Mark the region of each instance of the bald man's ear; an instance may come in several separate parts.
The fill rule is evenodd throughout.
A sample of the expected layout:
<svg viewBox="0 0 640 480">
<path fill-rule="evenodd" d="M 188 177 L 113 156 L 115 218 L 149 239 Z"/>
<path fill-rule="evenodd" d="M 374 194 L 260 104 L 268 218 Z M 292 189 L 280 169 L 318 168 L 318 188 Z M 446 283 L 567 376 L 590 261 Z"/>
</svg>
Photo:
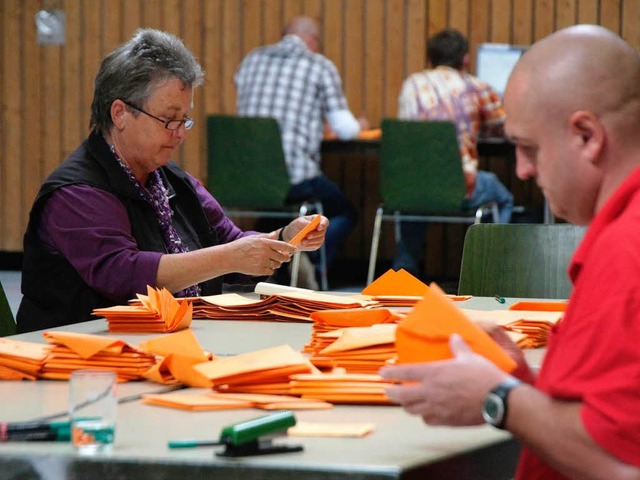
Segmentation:
<svg viewBox="0 0 640 480">
<path fill-rule="evenodd" d="M 605 140 L 605 132 L 602 124 L 596 114 L 590 111 L 582 110 L 573 113 L 569 119 L 569 127 L 572 134 L 578 138 L 580 145 L 579 147 L 584 157 L 591 163 L 597 163 L 601 155 Z"/>
</svg>

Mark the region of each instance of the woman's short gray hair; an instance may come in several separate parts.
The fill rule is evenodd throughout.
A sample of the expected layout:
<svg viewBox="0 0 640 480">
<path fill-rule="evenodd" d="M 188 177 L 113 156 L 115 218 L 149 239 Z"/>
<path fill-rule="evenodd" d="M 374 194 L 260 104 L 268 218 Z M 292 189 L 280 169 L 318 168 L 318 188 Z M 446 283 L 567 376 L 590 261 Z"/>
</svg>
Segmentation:
<svg viewBox="0 0 640 480">
<path fill-rule="evenodd" d="M 204 73 L 194 56 L 178 37 L 166 32 L 152 29 L 138 29 L 129 41 L 121 45 L 103 59 L 94 83 L 94 96 L 91 107 L 90 129 L 107 134 L 113 124 L 110 111 L 113 100 L 120 99 L 142 107 L 159 85 L 167 80 L 175 78 L 179 79 L 185 88 L 195 88 L 203 83 Z"/>
</svg>

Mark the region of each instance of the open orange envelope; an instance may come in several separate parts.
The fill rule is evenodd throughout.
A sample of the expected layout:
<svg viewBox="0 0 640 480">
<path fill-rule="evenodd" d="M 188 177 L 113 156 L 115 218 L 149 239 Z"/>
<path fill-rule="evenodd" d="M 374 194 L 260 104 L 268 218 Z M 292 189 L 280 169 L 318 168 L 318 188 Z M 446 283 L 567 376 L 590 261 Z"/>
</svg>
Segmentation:
<svg viewBox="0 0 640 480">
<path fill-rule="evenodd" d="M 362 295 L 381 296 L 418 296 L 422 297 L 429 289 L 427 285 L 403 269 L 396 271 L 390 269 L 375 280 L 362 291 Z"/>
<path fill-rule="evenodd" d="M 413 363 L 442 360 L 452 358 L 452 354 L 449 347 L 449 337 L 455 333 L 459 334 L 474 351 L 490 360 L 504 371 L 510 372 L 515 368 L 516 364 L 514 360 L 479 326 L 471 321 L 442 291 L 438 286 L 432 283 L 431 287 L 405 319 L 399 323 L 396 332 L 396 348 L 398 355 L 397 363 Z"/>
<path fill-rule="evenodd" d="M 147 285 L 147 295 L 137 295 L 141 305 L 121 305 L 99 309 L 94 309 L 92 313 L 106 318 L 108 323 L 110 332 L 172 332 L 184 329 L 190 326 L 192 320 L 193 310 L 193 303 L 185 299 L 177 300 L 166 288 L 156 289 Z"/>
</svg>

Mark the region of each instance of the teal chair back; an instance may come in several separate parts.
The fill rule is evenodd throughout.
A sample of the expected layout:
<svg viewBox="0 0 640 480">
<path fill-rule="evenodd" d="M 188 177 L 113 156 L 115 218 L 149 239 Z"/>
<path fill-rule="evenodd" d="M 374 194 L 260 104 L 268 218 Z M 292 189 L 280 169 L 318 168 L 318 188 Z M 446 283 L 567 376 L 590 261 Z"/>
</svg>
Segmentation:
<svg viewBox="0 0 640 480">
<path fill-rule="evenodd" d="M 466 193 L 466 186 L 462 169 L 456 131 L 453 123 L 445 121 L 409 121 L 385 118 L 382 122 L 381 159 L 381 196 L 385 211 L 397 210 L 407 214 L 461 214 L 461 204 Z"/>
<path fill-rule="evenodd" d="M 2 285 L 0 282 L 0 337 L 6 337 L 4 336 L 14 335 L 16 332 L 16 324 L 5 293 Z"/>
<path fill-rule="evenodd" d="M 500 295 L 504 297 L 543 298 L 565 299 L 569 297 L 572 287 L 567 275 L 567 267 L 576 248 L 583 236 L 586 228 L 569 224 L 475 224 L 468 229 L 465 237 L 459 285 L 459 293 L 479 296 L 489 296 Z"/>
<path fill-rule="evenodd" d="M 283 151 L 280 130 L 277 121 L 271 118 L 244 117 L 220 115 L 212 115 L 207 118 L 208 164 L 208 176 L 207 187 L 224 208 L 254 209 L 267 210 L 284 208 L 290 184 Z"/>
</svg>

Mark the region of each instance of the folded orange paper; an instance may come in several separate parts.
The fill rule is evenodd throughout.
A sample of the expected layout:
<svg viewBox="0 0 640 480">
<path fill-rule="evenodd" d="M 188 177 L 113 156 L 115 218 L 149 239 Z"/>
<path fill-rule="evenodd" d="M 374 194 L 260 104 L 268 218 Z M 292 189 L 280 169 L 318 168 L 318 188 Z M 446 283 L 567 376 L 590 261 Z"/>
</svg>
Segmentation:
<svg viewBox="0 0 640 480">
<path fill-rule="evenodd" d="M 427 285 L 403 269 L 396 271 L 390 269 L 375 280 L 363 290 L 361 294 L 375 296 L 418 296 L 422 297 L 429 289 Z"/>
<path fill-rule="evenodd" d="M 475 352 L 486 357 L 503 370 L 509 372 L 515 368 L 516 364 L 514 360 L 479 326 L 471 321 L 442 291 L 438 286 L 432 283 L 431 287 L 404 320 L 399 323 L 396 332 L 396 347 L 398 355 L 398 363 L 415 363 L 448 359 L 453 357 L 449 345 L 450 336 L 455 333 L 460 335 Z"/>
</svg>

